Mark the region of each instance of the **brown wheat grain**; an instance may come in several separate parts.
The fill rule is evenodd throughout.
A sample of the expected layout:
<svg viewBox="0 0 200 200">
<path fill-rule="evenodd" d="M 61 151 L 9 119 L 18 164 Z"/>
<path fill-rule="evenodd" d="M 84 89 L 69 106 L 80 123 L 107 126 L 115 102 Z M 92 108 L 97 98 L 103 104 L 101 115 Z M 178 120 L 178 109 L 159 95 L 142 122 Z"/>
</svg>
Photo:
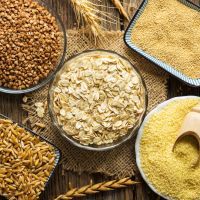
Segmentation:
<svg viewBox="0 0 200 200">
<path fill-rule="evenodd" d="M 44 191 L 45 184 L 54 166 L 55 155 L 53 147 L 38 138 L 16 124 L 9 120 L 0 119 L 0 152 L 1 150 L 0 159 L 0 195 L 7 197 L 9 199 L 17 200 L 18 199 L 25 199 L 34 200 L 38 199 L 40 194 L 43 189 Z"/>
</svg>

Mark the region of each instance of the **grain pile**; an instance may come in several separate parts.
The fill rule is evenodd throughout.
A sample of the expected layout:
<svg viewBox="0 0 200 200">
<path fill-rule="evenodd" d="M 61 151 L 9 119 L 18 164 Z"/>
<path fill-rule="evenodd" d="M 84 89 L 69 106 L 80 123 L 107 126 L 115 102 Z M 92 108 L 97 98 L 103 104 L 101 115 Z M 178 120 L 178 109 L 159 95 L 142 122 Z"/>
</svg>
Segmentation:
<svg viewBox="0 0 200 200">
<path fill-rule="evenodd" d="M 34 136 L 16 124 L 14 124 L 9 120 L 0 119 L 0 184 L 0 195 L 7 197 L 8 199 L 17 200 L 35 200 L 39 198 L 40 193 L 44 190 L 45 184 L 54 166 L 55 154 L 53 147 L 46 143 L 41 141 L 35 136 Z"/>
<path fill-rule="evenodd" d="M 146 176 L 149 181 L 156 189 L 160 193 L 166 196 L 169 196 L 169 199 L 184 200 L 200 200 L 200 167 L 192 167 L 194 163 L 196 163 L 198 159 L 198 146 L 197 141 L 193 138 L 189 136 L 182 139 L 177 145 L 174 152 L 172 150 L 185 116 L 199 101 L 198 99 L 194 99 L 190 99 L 178 100 L 171 102 L 165 107 L 160 111 L 152 115 L 146 124 L 143 130 L 143 134 L 141 140 L 140 148 L 141 162 L 142 168 Z"/>
<path fill-rule="evenodd" d="M 80 55 L 67 62 L 64 67 L 55 79 L 52 90 L 51 100 L 53 103 L 53 108 L 58 122 L 66 133 L 84 145 L 95 144 L 99 145 L 111 143 L 124 135 L 128 134 L 131 129 L 137 125 L 145 110 L 145 90 L 140 77 L 129 62 L 116 54 L 111 53 L 104 51 L 91 51 L 91 52 Z"/>
<path fill-rule="evenodd" d="M 170 65 L 179 71 L 188 76 L 192 78 L 200 78 L 200 16 L 200 12 L 188 7 L 182 3 L 177 0 L 149 0 L 147 5 L 144 11 L 136 23 L 136 25 L 133 29 L 132 36 L 132 42 L 137 46 L 146 52 L 164 62 Z"/>
<path fill-rule="evenodd" d="M 42 79 L 48 76 L 49 73 L 53 71 L 61 55 L 61 35 L 55 18 L 43 7 L 33 0 L 25 0 L 21 1 L 17 0 L 1 0 L 0 13 L 0 86 L 15 89 L 24 89 L 37 84 Z"/>
</svg>

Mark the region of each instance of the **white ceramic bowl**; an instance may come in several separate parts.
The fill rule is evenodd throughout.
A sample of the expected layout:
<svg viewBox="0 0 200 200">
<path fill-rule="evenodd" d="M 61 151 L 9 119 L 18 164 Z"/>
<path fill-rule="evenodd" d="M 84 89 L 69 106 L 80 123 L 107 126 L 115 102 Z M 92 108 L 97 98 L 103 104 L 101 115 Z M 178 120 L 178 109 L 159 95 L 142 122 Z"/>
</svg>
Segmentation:
<svg viewBox="0 0 200 200">
<path fill-rule="evenodd" d="M 160 104 L 149 113 L 145 118 L 138 132 L 138 134 L 136 140 L 135 148 L 136 156 L 136 162 L 142 177 L 151 189 L 156 193 L 162 197 L 168 200 L 174 200 L 167 196 L 165 196 L 157 191 L 156 187 L 152 185 L 150 180 L 146 177 L 145 173 L 142 168 L 140 157 L 140 144 L 143 132 L 144 127 L 145 125 L 152 116 L 153 115 L 161 110 L 165 107 L 171 102 L 176 101 L 174 100 L 187 99 L 194 99 L 198 98 L 200 101 L 200 97 L 194 96 L 184 96 L 180 97 L 176 97 L 163 102 L 163 103 Z"/>
</svg>

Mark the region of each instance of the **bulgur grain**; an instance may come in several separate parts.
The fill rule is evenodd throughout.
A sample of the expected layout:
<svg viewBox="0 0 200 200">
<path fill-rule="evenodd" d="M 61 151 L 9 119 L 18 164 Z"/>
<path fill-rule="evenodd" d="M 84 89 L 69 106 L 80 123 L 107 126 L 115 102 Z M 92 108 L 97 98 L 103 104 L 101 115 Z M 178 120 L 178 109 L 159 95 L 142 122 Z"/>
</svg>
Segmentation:
<svg viewBox="0 0 200 200">
<path fill-rule="evenodd" d="M 144 11 L 137 21 L 135 26 L 133 29 L 131 38 L 133 43 L 139 48 L 140 48 L 149 54 L 165 63 L 170 65 L 177 70 L 185 75 L 194 79 L 200 78 L 200 44 L 199 40 L 200 30 L 200 14 L 197 10 L 193 9 L 186 5 L 184 5 L 183 1 L 177 0 L 149 0 L 147 5 Z"/>
</svg>

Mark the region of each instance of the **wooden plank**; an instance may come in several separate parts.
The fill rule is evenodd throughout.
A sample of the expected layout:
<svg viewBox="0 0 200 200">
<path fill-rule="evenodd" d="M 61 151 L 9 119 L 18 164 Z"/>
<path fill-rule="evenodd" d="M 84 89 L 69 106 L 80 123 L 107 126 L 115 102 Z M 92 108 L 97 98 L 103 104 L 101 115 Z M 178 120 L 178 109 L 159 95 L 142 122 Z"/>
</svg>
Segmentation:
<svg viewBox="0 0 200 200">
<path fill-rule="evenodd" d="M 134 15 L 141 4 L 143 0 L 123 0 L 123 5 L 125 9 L 130 17 L 131 20 L 133 15 Z M 124 29 L 128 26 L 129 22 L 128 21 L 124 19 L 123 21 L 124 25 Z"/>
</svg>

